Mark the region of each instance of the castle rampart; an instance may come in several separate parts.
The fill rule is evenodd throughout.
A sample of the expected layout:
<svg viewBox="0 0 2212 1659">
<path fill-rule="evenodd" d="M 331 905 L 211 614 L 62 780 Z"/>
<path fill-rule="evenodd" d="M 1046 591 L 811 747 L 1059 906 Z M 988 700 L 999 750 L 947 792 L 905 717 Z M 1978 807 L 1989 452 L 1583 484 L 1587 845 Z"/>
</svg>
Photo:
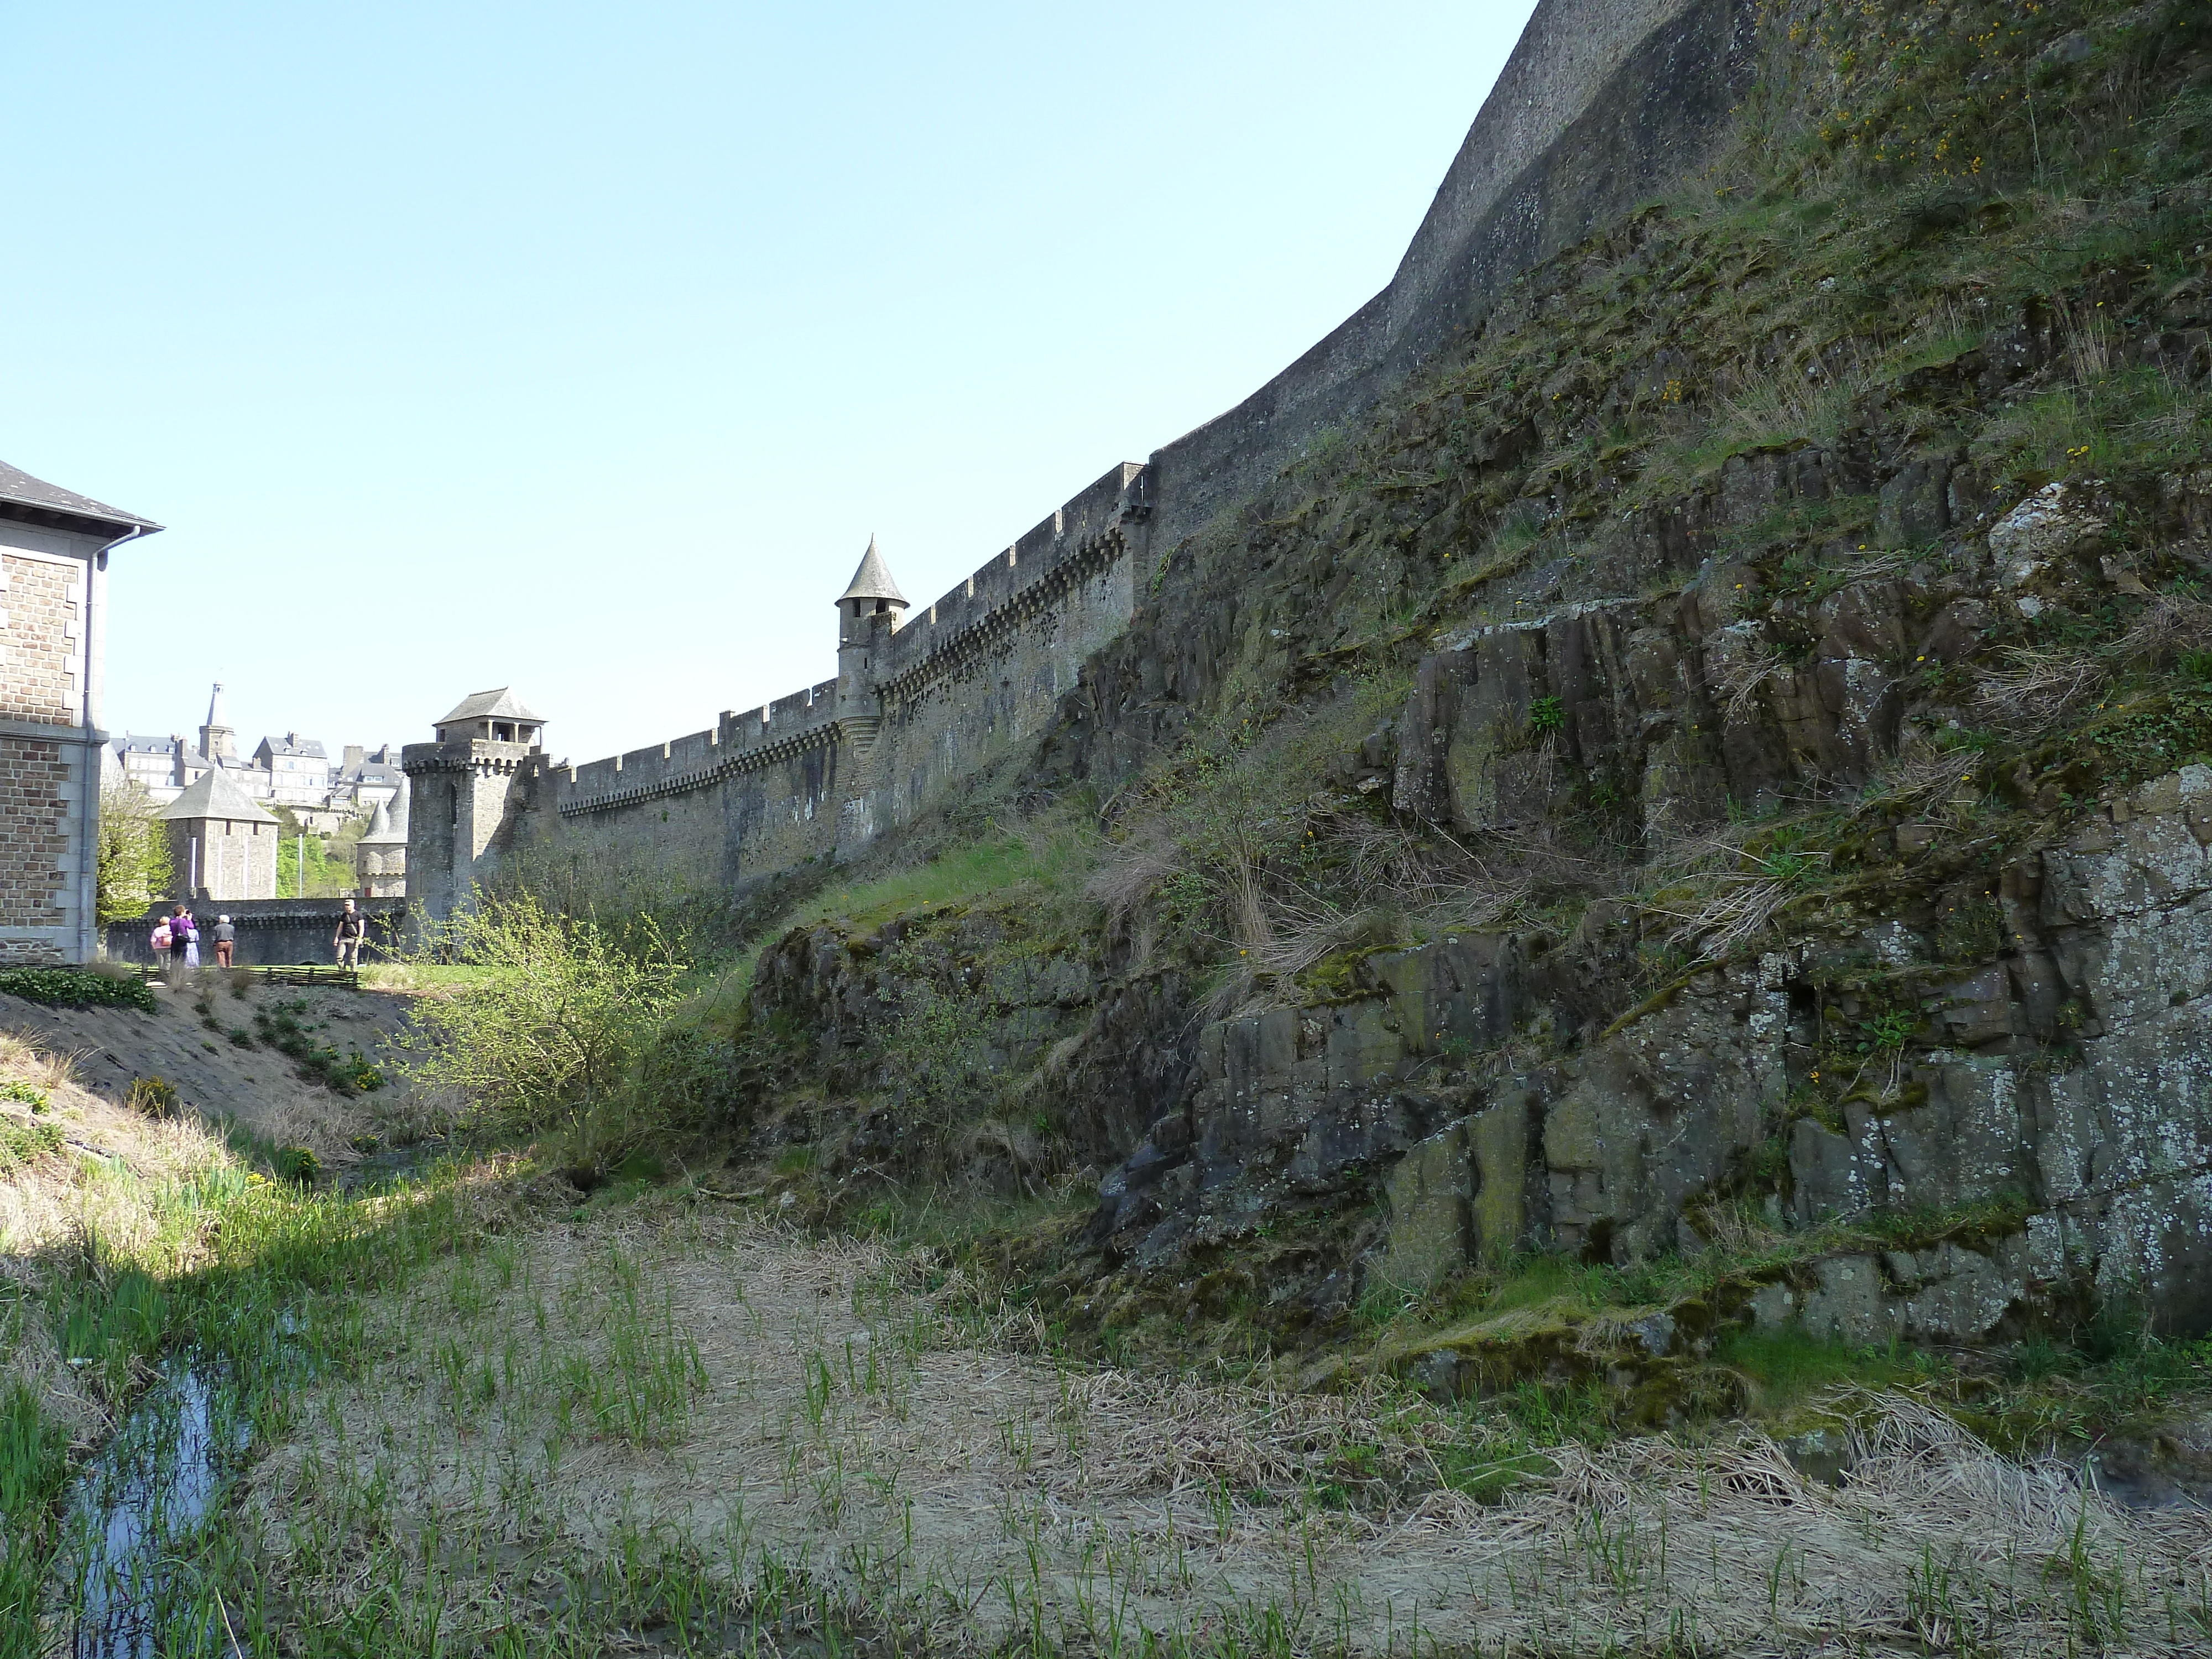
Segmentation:
<svg viewBox="0 0 2212 1659">
<path fill-rule="evenodd" d="M 1127 624 L 1135 603 L 1132 568 L 1150 511 L 1146 469 L 1125 463 L 1105 475 L 930 605 L 910 609 L 872 546 L 854 585 L 881 584 L 883 595 L 839 600 L 839 676 L 745 712 L 724 711 L 713 727 L 586 763 L 550 760 L 538 747 L 486 738 L 455 716 L 519 706 L 503 691 L 476 694 L 440 725 L 445 741 L 407 746 L 402 759 L 416 792 L 408 846 L 409 895 L 426 921 L 444 916 L 507 857 L 551 855 L 580 861 L 650 862 L 659 873 L 702 884 L 740 886 L 811 858 L 838 856 L 922 811 L 945 789 L 1035 732 L 1075 682 L 1082 660 Z"/>
<path fill-rule="evenodd" d="M 813 858 L 838 856 L 927 809 L 945 791 L 1043 727 L 1087 657 L 1127 624 L 1153 557 L 1265 488 L 1322 433 L 1356 420 L 1465 331 L 1482 326 L 1513 278 L 1703 164 L 1748 76 L 1755 0 L 1541 0 L 1387 289 L 1240 405 L 1157 452 L 1149 464 L 1116 466 L 931 605 L 909 608 L 872 546 L 839 606 L 838 677 L 744 714 L 724 713 L 713 728 L 586 764 L 553 763 L 534 749 L 511 764 L 480 739 L 408 748 L 408 773 L 474 780 L 411 821 L 408 890 L 430 920 L 465 897 L 470 883 L 511 851 L 538 847 L 580 860 L 645 860 L 664 872 L 714 885 L 741 885 Z"/>
</svg>

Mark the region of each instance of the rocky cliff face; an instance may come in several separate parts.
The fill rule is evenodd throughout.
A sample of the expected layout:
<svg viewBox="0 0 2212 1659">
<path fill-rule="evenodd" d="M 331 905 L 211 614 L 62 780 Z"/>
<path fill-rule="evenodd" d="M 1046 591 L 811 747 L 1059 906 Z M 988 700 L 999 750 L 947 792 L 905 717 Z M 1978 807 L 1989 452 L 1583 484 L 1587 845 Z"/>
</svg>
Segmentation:
<svg viewBox="0 0 2212 1659">
<path fill-rule="evenodd" d="M 1786 1319 L 1803 1289 L 1808 1323 L 1850 1340 L 1990 1340 L 2095 1297 L 2142 1304 L 2183 1330 L 2212 1325 L 2212 1118 L 2203 1096 L 2212 1051 L 2212 769 L 2198 764 L 2154 781 L 2080 824 L 2060 843 L 1996 873 L 1991 921 L 2007 932 L 2006 949 L 1964 961 L 1945 948 L 1950 917 L 1985 895 L 1939 890 L 1921 908 L 1687 975 L 1592 1040 L 1542 1064 L 1516 1063 L 1516 1032 L 1572 1030 L 1601 937 L 1471 936 L 1364 958 L 1357 993 L 1322 1009 L 1285 1009 L 1206 1027 L 1189 1106 L 1158 1124 L 1106 1188 L 1094 1235 L 1141 1264 L 1252 1231 L 1273 1212 L 1382 1170 L 1390 1221 L 1373 1267 L 1394 1283 L 1421 1290 L 1484 1258 L 1542 1249 L 1613 1261 L 1703 1250 L 1734 1206 L 1800 1232 L 1880 1218 L 1920 1249 L 1853 1249 L 1777 1266 L 1761 1316 Z M 1896 1043 L 1836 1039 L 1866 1030 L 1875 1010 L 1911 1010 Z M 1968 1213 L 1978 1218 L 1971 1247 L 1937 1237 Z"/>
<path fill-rule="evenodd" d="M 1100 1200 L 1064 1280 L 1100 1321 L 1239 1297 L 1279 1334 L 1326 1336 L 1377 1290 L 1419 1298 L 1509 1256 L 1702 1267 L 1595 1345 L 1559 1335 L 1547 1365 L 1665 1366 L 1734 1322 L 1850 1338 L 1994 1340 L 2127 1307 L 2180 1331 L 2212 1324 L 2212 1109 L 2204 1100 L 2212 893 L 2212 281 L 2207 19 L 2190 7 L 1802 7 L 1769 21 L 1787 52 L 1744 104 L 1741 143 L 1698 191 L 1619 222 L 1516 283 L 1443 364 L 1376 416 L 1163 557 L 1129 633 L 1093 657 L 1027 774 L 1027 807 L 1099 826 L 1088 893 L 1042 918 L 1009 906 L 786 939 L 763 971 L 756 1002 L 813 1035 L 830 1082 L 920 1137 L 988 1117 L 1025 1180 L 1060 1165 L 1098 1169 Z M 1485 1376 L 1495 1330 L 1441 1335 L 1390 1360 L 1443 1388 Z M 2072 112 L 2064 154 L 2008 89 Z"/>
</svg>

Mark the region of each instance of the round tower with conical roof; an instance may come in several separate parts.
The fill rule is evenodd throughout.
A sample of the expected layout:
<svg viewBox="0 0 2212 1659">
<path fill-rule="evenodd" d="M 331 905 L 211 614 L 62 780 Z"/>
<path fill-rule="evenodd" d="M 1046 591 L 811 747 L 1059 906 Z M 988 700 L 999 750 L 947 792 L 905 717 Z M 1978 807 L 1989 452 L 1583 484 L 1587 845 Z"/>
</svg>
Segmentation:
<svg viewBox="0 0 2212 1659">
<path fill-rule="evenodd" d="M 837 602 L 839 619 L 837 714 L 845 721 L 872 721 L 878 713 L 875 684 L 877 662 L 908 603 L 892 578 L 873 536 L 851 581 Z M 860 736 L 872 737 L 872 724 Z"/>
<path fill-rule="evenodd" d="M 389 805 L 381 800 L 376 805 L 368 830 L 356 843 L 357 877 L 362 896 L 371 898 L 404 898 L 406 891 L 408 790 L 403 775 L 402 787 Z"/>
</svg>

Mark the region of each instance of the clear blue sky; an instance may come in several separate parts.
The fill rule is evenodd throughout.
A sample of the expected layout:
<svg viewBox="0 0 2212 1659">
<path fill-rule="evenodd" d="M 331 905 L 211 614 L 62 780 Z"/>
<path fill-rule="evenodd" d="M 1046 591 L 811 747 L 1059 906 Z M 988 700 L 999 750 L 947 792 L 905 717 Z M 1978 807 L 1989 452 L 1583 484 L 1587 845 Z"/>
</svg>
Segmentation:
<svg viewBox="0 0 2212 1659">
<path fill-rule="evenodd" d="M 549 748 L 582 760 L 691 731 L 834 672 L 833 602 L 873 532 L 910 599 L 934 598 L 1114 463 L 1146 455 L 1252 392 L 1385 283 L 1531 9 L 1530 1 L 907 6 L 667 3 L 45 4 L 0 0 L 0 135 L 12 232 L 0 279 L 7 342 L 0 459 L 170 526 L 113 558 L 106 719 L 117 731 L 190 729 L 220 677 L 243 743 L 290 726 L 327 741 L 415 741 L 463 693 L 508 682 L 550 718 Z"/>
</svg>

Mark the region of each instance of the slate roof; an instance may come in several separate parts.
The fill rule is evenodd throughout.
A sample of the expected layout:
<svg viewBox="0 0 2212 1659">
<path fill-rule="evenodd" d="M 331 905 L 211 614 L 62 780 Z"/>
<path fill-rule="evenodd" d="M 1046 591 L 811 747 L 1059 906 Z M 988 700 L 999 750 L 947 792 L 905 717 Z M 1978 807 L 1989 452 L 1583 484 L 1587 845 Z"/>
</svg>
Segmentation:
<svg viewBox="0 0 2212 1659">
<path fill-rule="evenodd" d="M 185 789 L 176 799 L 164 807 L 159 816 L 165 819 L 210 818 L 221 820 L 276 823 L 278 820 L 245 793 L 220 768 L 210 768 L 202 777 Z"/>
<path fill-rule="evenodd" d="M 368 830 L 361 838 L 360 845 L 385 845 L 404 844 L 408 838 L 404 830 L 395 830 L 387 805 L 380 800 L 374 811 Z"/>
<path fill-rule="evenodd" d="M 463 720 L 489 718 L 517 720 L 544 724 L 544 717 L 527 708 L 506 686 L 471 694 L 434 724 L 441 726 Z"/>
<path fill-rule="evenodd" d="M 83 527 L 118 532 L 135 528 L 145 534 L 161 530 L 162 526 L 39 479 L 4 462 L 0 462 L 0 508 L 28 509 L 7 515 L 30 518 L 50 515 L 82 522 Z"/>
<path fill-rule="evenodd" d="M 157 753 L 173 757 L 177 748 L 177 739 L 172 736 L 154 737 L 125 733 L 112 744 L 118 753 Z"/>
<path fill-rule="evenodd" d="M 320 740 L 298 738 L 297 733 L 288 733 L 283 740 L 264 737 L 255 753 L 264 748 L 273 756 L 289 756 L 327 759 L 327 753 Z"/>
<path fill-rule="evenodd" d="M 872 536 L 867 550 L 847 590 L 840 597 L 838 604 L 848 599 L 885 599 L 903 608 L 909 605 L 893 580 L 879 552 L 875 538 Z"/>
</svg>

